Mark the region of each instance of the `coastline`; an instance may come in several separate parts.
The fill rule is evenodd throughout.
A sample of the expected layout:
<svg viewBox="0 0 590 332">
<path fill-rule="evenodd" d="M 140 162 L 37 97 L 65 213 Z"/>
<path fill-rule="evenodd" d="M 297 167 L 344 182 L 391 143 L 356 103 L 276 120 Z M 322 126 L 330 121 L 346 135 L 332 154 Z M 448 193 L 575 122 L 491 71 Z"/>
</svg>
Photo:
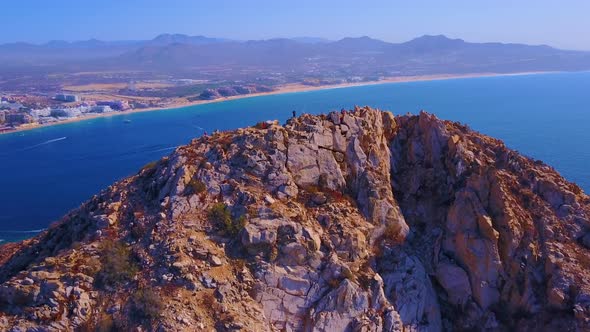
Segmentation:
<svg viewBox="0 0 590 332">
<path fill-rule="evenodd" d="M 80 122 L 100 118 L 113 117 L 136 113 L 172 110 L 199 105 L 222 102 L 241 99 L 283 94 L 317 91 L 344 88 L 385 84 L 430 81 L 448 80 L 455 79 L 489 77 L 512 76 L 557 73 L 554 71 L 542 71 L 540 72 L 495 73 L 450 74 L 427 75 L 413 76 L 401 76 L 391 77 L 376 81 L 370 81 L 354 83 L 346 83 L 330 85 L 311 86 L 298 83 L 293 83 L 277 86 L 275 90 L 267 92 L 239 95 L 211 100 L 201 100 L 172 103 L 163 107 L 157 107 L 138 109 L 134 109 L 121 112 L 99 113 L 84 116 L 46 124 L 36 124 L 24 125 L 10 131 L 0 132 L 0 135 L 14 134 L 15 133 L 71 123 Z"/>
</svg>

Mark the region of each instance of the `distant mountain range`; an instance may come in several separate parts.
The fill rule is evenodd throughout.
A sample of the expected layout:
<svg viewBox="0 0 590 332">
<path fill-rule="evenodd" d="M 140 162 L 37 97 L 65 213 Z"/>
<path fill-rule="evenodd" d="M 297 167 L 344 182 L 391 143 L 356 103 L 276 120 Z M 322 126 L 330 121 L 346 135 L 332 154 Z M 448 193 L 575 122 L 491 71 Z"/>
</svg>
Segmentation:
<svg viewBox="0 0 590 332">
<path fill-rule="evenodd" d="M 17 68 L 43 68 L 47 70 L 58 68 L 63 72 L 86 70 L 146 70 L 169 73 L 186 72 L 221 66 L 226 70 L 245 71 L 254 69 L 259 71 L 305 73 L 313 77 L 352 75 L 370 76 L 375 75 L 385 76 L 448 73 L 571 70 L 590 70 L 590 52 L 561 50 L 544 45 L 535 46 L 519 44 L 489 43 L 472 43 L 459 39 L 450 39 L 443 35 L 433 36 L 426 35 L 403 43 L 391 43 L 367 37 L 349 38 L 333 41 L 313 37 L 285 38 L 243 41 L 178 34 L 162 34 L 151 40 L 123 41 L 101 41 L 95 39 L 75 42 L 53 41 L 39 45 L 23 43 L 0 44 L 0 71 Z"/>
<path fill-rule="evenodd" d="M 162 34 L 150 40 L 103 41 L 95 39 L 71 42 L 59 40 L 55 40 L 42 44 L 34 44 L 21 42 L 4 44 L 0 44 L 0 60 L 14 64 L 38 64 L 37 61 L 41 61 L 42 64 L 49 59 L 51 63 L 57 63 L 61 61 L 82 60 L 106 58 L 123 54 L 142 47 L 153 46 L 164 46 L 174 44 L 201 45 L 227 41 L 226 39 L 211 38 L 203 36 L 191 36 L 180 34 Z"/>
</svg>

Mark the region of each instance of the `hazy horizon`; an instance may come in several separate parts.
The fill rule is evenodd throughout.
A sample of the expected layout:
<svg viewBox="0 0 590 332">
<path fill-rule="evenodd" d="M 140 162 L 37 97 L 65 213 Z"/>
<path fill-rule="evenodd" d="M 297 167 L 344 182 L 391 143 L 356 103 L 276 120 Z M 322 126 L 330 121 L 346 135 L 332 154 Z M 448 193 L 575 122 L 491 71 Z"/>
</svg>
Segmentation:
<svg viewBox="0 0 590 332">
<path fill-rule="evenodd" d="M 90 41 L 94 40 L 104 42 L 135 42 L 148 41 L 164 35 L 181 35 L 191 37 L 203 37 L 228 41 L 241 42 L 265 40 L 286 39 L 297 40 L 310 39 L 316 39 L 320 42 L 335 42 L 343 39 L 350 38 L 356 39 L 361 38 L 369 38 L 395 44 L 407 42 L 416 39 L 429 36 L 431 37 L 442 36 L 449 39 L 455 40 L 459 39 L 469 43 L 493 43 L 516 44 L 520 44 L 534 46 L 548 46 L 560 49 L 564 49 L 548 43 L 531 44 L 525 43 L 516 43 L 497 40 L 477 41 L 467 40 L 458 36 L 450 36 L 443 34 L 428 34 L 415 36 L 404 40 L 393 41 L 385 40 L 368 35 L 356 35 L 346 36 L 336 39 L 330 39 L 311 35 L 301 36 L 280 36 L 258 39 L 240 39 L 222 36 L 214 36 L 199 34 L 188 34 L 172 32 L 165 32 L 143 39 L 139 38 L 127 39 L 101 39 L 92 37 L 87 39 L 74 39 L 70 40 L 62 39 L 53 39 L 40 42 L 19 41 L 0 43 L 0 45 L 6 45 L 24 43 L 34 45 L 45 45 L 54 42 L 61 42 L 72 43 Z M 586 50 L 580 50 L 578 51 L 590 51 L 590 49 Z M 567 49 L 570 50 L 577 50 L 575 49 Z"/>
<path fill-rule="evenodd" d="M 197 35 L 238 40 L 252 40 L 309 37 L 337 40 L 347 37 L 367 36 L 388 42 L 399 43 L 424 35 L 443 35 L 472 42 L 495 42 L 537 45 L 543 44 L 562 49 L 590 50 L 590 39 L 578 38 L 590 29 L 590 21 L 585 19 L 585 13 L 590 12 L 590 2 L 579 0 L 570 1 L 568 6 L 548 0 L 511 2 L 502 0 L 478 2 L 455 0 L 443 3 L 425 0 L 408 3 L 400 1 L 371 0 L 370 5 L 349 0 L 316 2 L 307 0 L 299 1 L 296 7 L 267 0 L 259 0 L 248 3 L 240 3 L 224 0 L 213 3 L 205 3 L 183 0 L 170 0 L 164 4 L 154 0 L 140 1 L 134 0 L 122 2 L 111 0 L 79 2 L 68 0 L 58 0 L 33 7 L 28 3 L 5 3 L 4 12 L 14 14 L 3 17 L 4 24 L 11 27 L 10 32 L 0 36 L 0 44 L 19 42 L 42 44 L 53 40 L 78 41 L 93 39 L 108 41 L 151 39 L 163 33 Z"/>
</svg>

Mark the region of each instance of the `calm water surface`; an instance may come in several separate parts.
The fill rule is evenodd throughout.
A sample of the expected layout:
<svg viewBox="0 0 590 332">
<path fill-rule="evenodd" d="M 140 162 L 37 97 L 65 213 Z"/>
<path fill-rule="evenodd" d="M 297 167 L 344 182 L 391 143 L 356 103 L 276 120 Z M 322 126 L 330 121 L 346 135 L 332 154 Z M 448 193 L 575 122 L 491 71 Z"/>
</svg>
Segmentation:
<svg viewBox="0 0 590 332">
<path fill-rule="evenodd" d="M 176 146 L 188 143 L 190 139 L 207 131 L 231 129 L 270 119 L 286 120 L 294 109 L 298 112 L 319 113 L 364 105 L 390 110 L 395 113 L 416 113 L 423 108 L 439 117 L 462 122 L 483 133 L 503 139 L 507 145 L 526 155 L 543 160 L 554 167 L 569 180 L 578 183 L 586 192 L 590 192 L 590 72 L 516 76 L 475 78 L 387 84 L 258 97 L 156 112 L 128 114 L 42 128 L 30 131 L 0 135 L 0 239 L 9 241 L 33 235 L 113 182 L 134 173 L 145 164 L 170 153 Z"/>
</svg>

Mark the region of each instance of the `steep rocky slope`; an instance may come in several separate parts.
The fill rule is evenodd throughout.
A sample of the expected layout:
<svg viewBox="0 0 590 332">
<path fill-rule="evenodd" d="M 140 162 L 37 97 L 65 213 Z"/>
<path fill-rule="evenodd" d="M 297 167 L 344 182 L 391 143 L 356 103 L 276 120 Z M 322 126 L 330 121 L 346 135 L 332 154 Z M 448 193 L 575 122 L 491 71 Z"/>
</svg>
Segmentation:
<svg viewBox="0 0 590 332">
<path fill-rule="evenodd" d="M 517 330 L 578 331 L 590 330 L 590 199 L 574 184 L 567 182 L 551 167 L 507 149 L 501 141 L 473 132 L 461 124 L 444 121 L 424 112 L 417 116 L 398 116 L 367 108 L 319 116 L 304 115 L 281 126 L 273 122 L 197 139 L 156 163 L 147 165 L 136 175 L 112 185 L 34 239 L 0 247 L 0 329 L 14 331 L 123 330 L 366 331 Z"/>
</svg>

